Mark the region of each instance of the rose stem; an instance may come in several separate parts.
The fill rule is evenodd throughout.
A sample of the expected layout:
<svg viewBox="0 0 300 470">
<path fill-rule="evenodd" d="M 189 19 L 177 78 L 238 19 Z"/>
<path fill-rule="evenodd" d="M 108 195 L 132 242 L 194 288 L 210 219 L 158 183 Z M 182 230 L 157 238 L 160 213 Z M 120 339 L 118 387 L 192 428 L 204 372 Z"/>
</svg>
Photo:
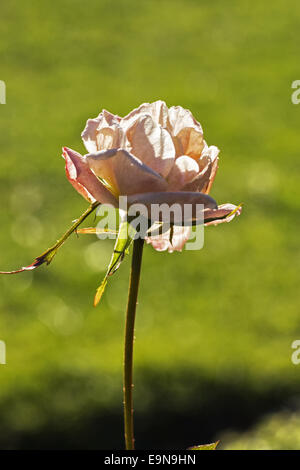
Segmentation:
<svg viewBox="0 0 300 470">
<path fill-rule="evenodd" d="M 133 353 L 134 331 L 135 318 L 138 292 L 141 268 L 144 240 L 143 238 L 139 238 L 135 240 L 134 239 L 131 269 L 129 289 L 126 317 L 125 330 L 124 366 L 124 384 L 123 388 L 124 396 L 124 426 L 126 450 L 134 450 L 133 412 L 133 399 L 132 395 L 133 383 Z"/>
</svg>

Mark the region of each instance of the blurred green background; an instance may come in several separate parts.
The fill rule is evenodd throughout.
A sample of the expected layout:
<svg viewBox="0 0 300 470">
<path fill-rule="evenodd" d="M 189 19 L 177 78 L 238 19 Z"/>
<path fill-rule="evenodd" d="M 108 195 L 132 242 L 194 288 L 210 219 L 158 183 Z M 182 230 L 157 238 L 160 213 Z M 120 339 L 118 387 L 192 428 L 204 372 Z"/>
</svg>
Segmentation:
<svg viewBox="0 0 300 470">
<path fill-rule="evenodd" d="M 7 105 L 0 105 L 0 171 L 1 269 L 11 269 L 28 264 L 54 241 L 88 206 L 65 179 L 61 148 L 64 144 L 83 153 L 80 135 L 87 118 L 96 116 L 103 107 L 122 116 L 141 103 L 163 98 L 169 106 L 179 104 L 190 109 L 203 126 L 206 141 L 221 148 L 220 167 L 211 195 L 219 202 L 245 203 L 242 216 L 231 223 L 205 229 L 205 249 L 172 254 L 159 253 L 146 246 L 136 327 L 134 392 L 137 448 L 179 449 L 220 438 L 222 448 L 300 448 L 300 366 L 291 364 L 292 342 L 300 337 L 299 278 L 299 247 L 300 171 L 299 148 L 300 106 L 291 104 L 291 83 L 299 78 L 299 32 L 300 8 L 298 0 L 251 1 L 141 0 L 114 1 L 44 0 L 13 1 L 1 3 L 0 42 L 0 79 L 7 83 Z M 50 267 L 20 275 L 0 278 L 0 339 L 7 343 L 7 365 L 0 365 L 0 447 L 8 449 L 35 448 L 123 448 L 122 399 L 122 366 L 123 332 L 129 268 L 129 258 L 112 279 L 97 310 L 92 307 L 93 294 L 102 277 L 112 250 L 111 241 L 99 241 L 94 236 L 73 236 L 59 253 Z M 84 226 L 93 225 L 93 217 Z"/>
</svg>

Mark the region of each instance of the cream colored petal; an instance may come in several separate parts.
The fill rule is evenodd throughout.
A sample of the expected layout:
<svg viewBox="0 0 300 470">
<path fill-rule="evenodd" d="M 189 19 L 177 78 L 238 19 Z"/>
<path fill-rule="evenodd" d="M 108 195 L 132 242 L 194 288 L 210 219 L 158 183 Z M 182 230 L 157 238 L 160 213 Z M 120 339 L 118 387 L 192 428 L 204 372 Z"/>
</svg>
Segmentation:
<svg viewBox="0 0 300 470">
<path fill-rule="evenodd" d="M 152 237 L 146 237 L 145 239 L 147 243 L 152 245 L 157 251 L 164 251 L 168 250 L 169 254 L 175 251 L 182 251 L 183 248 L 186 242 L 189 240 L 191 232 L 191 227 L 187 227 L 173 226 L 172 232 L 171 234 L 171 229 L 161 235 L 156 236 Z"/>
<path fill-rule="evenodd" d="M 168 191 L 177 191 L 181 190 L 184 186 L 190 182 L 198 175 L 199 171 L 199 165 L 194 159 L 184 155 L 175 160 L 174 164 L 167 178 L 168 184 Z"/>
<path fill-rule="evenodd" d="M 104 109 L 96 118 L 92 119 L 88 119 L 85 128 L 82 133 L 81 136 L 83 140 L 85 146 L 88 152 L 91 153 L 98 151 L 104 148 L 99 148 L 97 138 L 98 134 L 102 129 L 112 127 L 113 131 L 114 130 L 119 128 L 120 117 L 109 112 Z"/>
<path fill-rule="evenodd" d="M 141 160 L 145 164 L 164 177 L 168 175 L 173 165 L 175 157 L 175 150 L 172 139 L 169 133 L 159 125 L 154 122 L 151 116 L 147 115 L 136 121 L 134 125 L 127 130 L 127 137 L 131 147 L 131 153 Z"/>
<path fill-rule="evenodd" d="M 63 151 L 63 158 L 65 159 L 66 167 L 66 175 L 73 187 L 86 199 L 91 202 L 97 201 L 106 204 L 112 204 L 117 208 L 118 204 L 115 198 L 99 180 L 90 169 L 85 160 L 80 154 L 64 146 Z"/>
<path fill-rule="evenodd" d="M 159 100 L 152 103 L 144 103 L 137 108 L 132 111 L 126 116 L 122 119 L 121 124 L 124 128 L 128 129 L 128 127 L 132 126 L 135 121 L 140 119 L 146 115 L 150 115 L 155 123 L 160 125 L 163 127 L 167 127 L 168 123 L 168 107 L 164 101 Z"/>
<path fill-rule="evenodd" d="M 96 151 L 105 150 L 113 148 L 117 148 L 120 146 L 114 146 L 115 134 L 115 132 L 113 128 L 105 127 L 107 128 L 103 128 L 96 133 L 96 137 L 97 149 Z"/>
<path fill-rule="evenodd" d="M 126 148 L 126 137 L 123 131 L 119 125 L 114 125 L 110 127 L 105 127 L 97 131 L 96 135 L 97 151 L 120 148 Z"/>
<path fill-rule="evenodd" d="M 165 102 L 160 100 L 156 101 L 157 102 L 152 103 L 152 110 L 153 108 L 152 114 L 154 121 L 164 128 L 166 128 L 168 124 L 168 108 Z"/>
<path fill-rule="evenodd" d="M 85 156 L 87 163 L 97 176 L 104 179 L 113 189 L 117 193 L 121 195 L 130 195 L 141 192 L 145 193 L 155 191 L 164 191 L 167 187 L 167 182 L 158 174 L 124 149 L 110 149 L 112 150 L 103 151 L 93 154 L 89 154 Z"/>
<path fill-rule="evenodd" d="M 99 125 L 99 118 L 94 118 L 96 119 L 88 119 L 85 128 L 82 133 L 81 136 L 83 140 L 85 146 L 88 152 L 95 152 L 98 150 L 97 145 L 97 129 Z"/>
<path fill-rule="evenodd" d="M 170 131 L 173 136 L 177 136 L 183 128 L 192 128 L 199 132 L 199 133 L 203 134 L 202 128 L 199 122 L 195 120 L 192 114 L 189 110 L 185 109 L 180 106 L 174 106 L 169 109 L 169 119 Z"/>
<path fill-rule="evenodd" d="M 216 146 L 211 146 L 202 155 L 198 162 L 200 170 L 200 172 L 193 180 L 183 187 L 183 190 L 188 191 L 198 191 L 203 193 L 208 194 L 214 181 L 215 177 L 218 167 L 218 158 L 219 150 Z"/>
<path fill-rule="evenodd" d="M 153 192 L 145 194 L 136 194 L 129 196 L 127 201 L 129 207 L 133 204 L 143 204 L 147 210 L 149 218 L 154 222 L 163 221 L 177 224 L 178 225 L 186 224 L 203 218 L 203 206 L 207 209 L 216 209 L 217 205 L 215 200 L 209 196 L 205 194 L 194 192 Z M 157 211 L 157 207 L 163 205 L 167 208 L 175 208 L 176 212 L 170 211 L 163 214 L 159 214 L 159 220 L 156 220 Z"/>
<path fill-rule="evenodd" d="M 213 210 L 209 209 L 205 211 L 205 215 L 204 220 L 206 226 L 213 225 L 217 225 L 226 222 L 230 222 L 235 216 L 239 216 L 242 211 L 242 206 L 236 206 L 229 203 L 220 205 L 217 209 Z"/>
</svg>

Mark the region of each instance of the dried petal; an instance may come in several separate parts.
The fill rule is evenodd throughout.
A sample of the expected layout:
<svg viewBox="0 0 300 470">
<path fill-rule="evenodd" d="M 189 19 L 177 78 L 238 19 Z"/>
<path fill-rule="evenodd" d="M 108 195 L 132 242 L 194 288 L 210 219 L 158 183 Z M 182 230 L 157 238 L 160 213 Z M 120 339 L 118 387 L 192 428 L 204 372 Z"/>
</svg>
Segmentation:
<svg viewBox="0 0 300 470">
<path fill-rule="evenodd" d="M 224 222 L 230 222 L 235 216 L 239 216 L 242 211 L 242 205 L 236 206 L 229 203 L 220 205 L 217 209 L 206 209 L 204 218 L 205 222 L 205 226 L 213 225 L 217 225 Z"/>
</svg>

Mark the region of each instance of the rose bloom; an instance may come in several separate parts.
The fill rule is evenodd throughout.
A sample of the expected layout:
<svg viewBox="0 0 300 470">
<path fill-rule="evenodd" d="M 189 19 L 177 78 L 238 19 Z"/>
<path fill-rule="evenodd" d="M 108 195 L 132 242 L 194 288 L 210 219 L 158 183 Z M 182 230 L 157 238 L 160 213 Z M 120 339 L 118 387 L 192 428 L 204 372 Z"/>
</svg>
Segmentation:
<svg viewBox="0 0 300 470">
<path fill-rule="evenodd" d="M 152 203 L 159 204 L 190 204 L 194 207 L 198 204 L 204 204 L 204 225 L 228 222 L 236 215 L 240 214 L 241 209 L 232 204 L 223 204 L 219 206 L 208 194 L 214 181 L 218 166 L 219 149 L 214 146 L 208 146 L 204 139 L 201 124 L 195 120 L 190 111 L 178 106 L 167 107 L 166 103 L 161 100 L 150 104 L 146 102 L 123 118 L 104 110 L 94 119 L 89 119 L 82 134 L 82 138 L 88 153 L 83 156 L 67 147 L 63 148 L 63 156 L 65 160 L 67 177 L 76 190 L 89 201 L 112 205 L 118 208 L 118 196 L 128 196 L 128 206 L 136 203 L 143 204 L 150 209 Z M 162 234 L 146 237 L 146 241 L 159 251 L 181 251 L 190 235 L 191 228 L 177 225 L 173 225 L 172 237 L 169 230 Z"/>
</svg>

